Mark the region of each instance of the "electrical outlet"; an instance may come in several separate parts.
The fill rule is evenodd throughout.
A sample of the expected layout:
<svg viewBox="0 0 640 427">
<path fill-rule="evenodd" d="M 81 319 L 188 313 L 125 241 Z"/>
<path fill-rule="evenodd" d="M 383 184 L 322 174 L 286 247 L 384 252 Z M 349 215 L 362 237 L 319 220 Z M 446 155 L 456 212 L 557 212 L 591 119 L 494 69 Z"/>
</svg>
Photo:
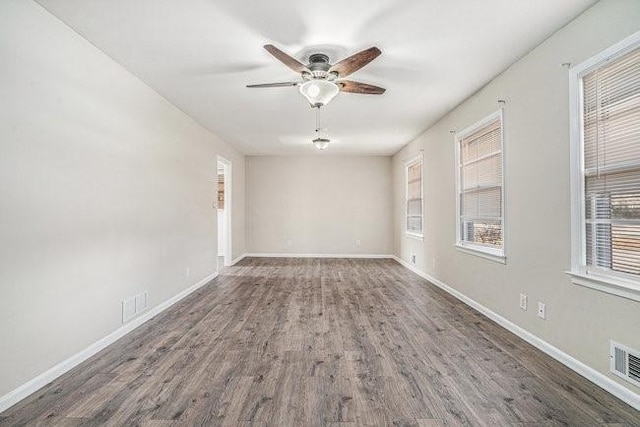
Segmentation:
<svg viewBox="0 0 640 427">
<path fill-rule="evenodd" d="M 361 241 L 360 239 L 356 239 L 355 241 L 355 245 L 359 247 L 360 245 L 361 247 Z"/>
<path fill-rule="evenodd" d="M 127 299 L 122 302 L 122 322 L 125 323 L 140 313 L 148 308 L 148 290 Z"/>
<path fill-rule="evenodd" d="M 437 263 L 435 258 L 432 259 L 432 264 L 433 268 L 436 268 Z"/>
<path fill-rule="evenodd" d="M 188 279 L 190 276 L 190 267 L 187 266 L 185 269 L 185 275 Z"/>
<path fill-rule="evenodd" d="M 135 296 L 135 309 L 136 313 L 138 313 L 144 310 L 148 307 L 148 292 L 146 291 L 142 293 Z"/>
<path fill-rule="evenodd" d="M 415 254 L 411 254 L 410 256 L 411 262 L 412 264 L 416 264 L 416 256 Z"/>
<path fill-rule="evenodd" d="M 126 323 L 130 319 L 134 317 L 136 313 L 136 298 L 132 297 L 122 302 L 122 323 Z"/>
<path fill-rule="evenodd" d="M 520 296 L 520 302 L 519 304 L 521 309 L 525 311 L 527 310 L 528 300 L 528 298 L 526 294 L 521 293 Z"/>
<path fill-rule="evenodd" d="M 538 302 L 538 311 L 537 313 L 538 317 L 543 318 L 541 319 L 546 319 L 546 306 L 544 303 L 540 302 Z"/>
<path fill-rule="evenodd" d="M 287 240 L 286 242 L 286 246 L 289 247 L 293 246 L 292 245 L 292 241 L 291 240 Z"/>
</svg>

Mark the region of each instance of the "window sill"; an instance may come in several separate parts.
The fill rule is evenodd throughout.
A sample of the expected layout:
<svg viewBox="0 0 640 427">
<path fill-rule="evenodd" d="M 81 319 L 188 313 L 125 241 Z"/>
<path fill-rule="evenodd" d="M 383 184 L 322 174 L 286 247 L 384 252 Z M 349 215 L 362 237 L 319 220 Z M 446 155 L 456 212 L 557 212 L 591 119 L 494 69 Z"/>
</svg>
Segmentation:
<svg viewBox="0 0 640 427">
<path fill-rule="evenodd" d="M 570 271 L 566 272 L 572 277 L 572 283 L 583 286 L 603 292 L 629 299 L 636 301 L 640 301 L 640 283 L 609 276 L 590 274 L 583 272 Z"/>
<path fill-rule="evenodd" d="M 506 256 L 495 252 L 491 252 L 480 249 L 479 248 L 466 245 L 458 244 L 455 245 L 458 250 L 462 252 L 480 257 L 496 262 L 503 264 L 506 264 Z"/>
<path fill-rule="evenodd" d="M 406 237 L 422 241 L 424 240 L 424 236 L 421 234 L 412 233 L 408 232 L 405 232 L 405 237 Z"/>
</svg>

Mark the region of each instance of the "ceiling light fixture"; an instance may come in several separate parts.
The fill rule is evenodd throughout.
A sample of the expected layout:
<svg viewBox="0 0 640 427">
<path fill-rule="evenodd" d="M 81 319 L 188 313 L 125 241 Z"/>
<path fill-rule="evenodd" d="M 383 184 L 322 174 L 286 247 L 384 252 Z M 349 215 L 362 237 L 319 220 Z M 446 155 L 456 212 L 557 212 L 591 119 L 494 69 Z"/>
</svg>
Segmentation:
<svg viewBox="0 0 640 427">
<path fill-rule="evenodd" d="M 299 87 L 300 92 L 309 102 L 313 108 L 318 108 L 327 104 L 340 92 L 340 90 L 337 84 L 331 81 L 325 80 L 308 80 Z"/>
<path fill-rule="evenodd" d="M 328 148 L 330 141 L 329 139 L 323 138 L 316 138 L 312 141 L 314 145 L 318 150 L 323 150 L 327 148 Z"/>
</svg>

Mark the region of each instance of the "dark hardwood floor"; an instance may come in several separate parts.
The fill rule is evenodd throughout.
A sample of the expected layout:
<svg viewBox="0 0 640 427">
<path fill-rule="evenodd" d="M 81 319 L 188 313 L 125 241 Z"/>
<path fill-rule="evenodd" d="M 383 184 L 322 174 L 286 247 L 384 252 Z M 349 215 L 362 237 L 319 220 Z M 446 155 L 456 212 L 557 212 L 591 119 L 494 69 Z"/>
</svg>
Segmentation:
<svg viewBox="0 0 640 427">
<path fill-rule="evenodd" d="M 429 426 L 466 424 L 477 425 L 640 425 L 640 413 L 589 382 L 478 313 L 391 260 L 253 258 L 227 269 L 215 280 L 100 353 L 0 415 L 0 425 L 138 425 L 341 426 L 380 425 Z"/>
</svg>

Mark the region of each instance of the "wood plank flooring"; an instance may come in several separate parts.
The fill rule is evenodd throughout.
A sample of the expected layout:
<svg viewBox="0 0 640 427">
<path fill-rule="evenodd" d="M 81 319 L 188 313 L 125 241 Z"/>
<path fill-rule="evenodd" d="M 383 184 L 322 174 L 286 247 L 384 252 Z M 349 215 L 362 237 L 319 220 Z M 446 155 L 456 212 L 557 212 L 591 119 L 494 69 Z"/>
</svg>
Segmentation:
<svg viewBox="0 0 640 427">
<path fill-rule="evenodd" d="M 25 400 L 0 415 L 0 425 L 14 425 L 267 426 L 352 426 L 375 425 L 419 426 L 466 425 L 640 425 L 640 413 L 584 379 L 478 313 L 391 260 L 253 258 L 223 270 L 217 279 Z"/>
</svg>

